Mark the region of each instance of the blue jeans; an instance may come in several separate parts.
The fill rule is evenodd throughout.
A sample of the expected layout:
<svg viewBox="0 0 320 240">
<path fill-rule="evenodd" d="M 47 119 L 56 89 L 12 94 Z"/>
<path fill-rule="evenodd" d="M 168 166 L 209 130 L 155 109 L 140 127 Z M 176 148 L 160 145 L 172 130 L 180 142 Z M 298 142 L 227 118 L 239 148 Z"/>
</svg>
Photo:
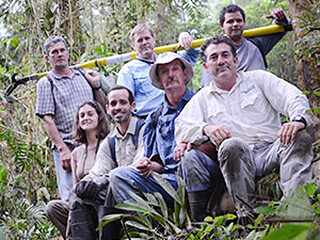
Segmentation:
<svg viewBox="0 0 320 240">
<path fill-rule="evenodd" d="M 62 168 L 62 164 L 60 158 L 60 154 L 57 148 L 55 146 L 52 150 L 53 157 L 56 170 L 57 182 L 60 198 L 64 201 L 68 201 L 69 193 L 73 186 L 73 182 L 72 173 L 67 171 Z M 68 146 L 70 150 L 71 151 L 72 151 L 71 147 Z"/>
<path fill-rule="evenodd" d="M 186 184 L 186 188 L 188 192 L 194 192 L 203 191 L 207 190 L 212 187 L 223 185 L 224 183 L 223 177 L 220 170 L 219 164 L 202 152 L 194 149 L 189 150 L 191 151 L 186 151 L 185 155 L 180 164 L 178 168 L 178 174 L 182 177 Z"/>
<path fill-rule="evenodd" d="M 117 204 L 123 204 L 127 200 L 134 200 L 129 194 L 130 191 L 140 195 L 141 192 L 150 193 L 159 192 L 163 197 L 169 206 L 173 206 L 174 201 L 172 197 L 163 189 L 155 179 L 151 176 L 147 178 L 141 175 L 138 171 L 131 167 L 118 167 L 110 172 L 109 179 L 113 194 L 115 200 Z M 177 190 L 177 184 L 176 180 L 171 180 L 173 173 L 169 175 L 171 176 L 166 176 L 166 174 L 162 174 L 163 177 Z"/>
</svg>

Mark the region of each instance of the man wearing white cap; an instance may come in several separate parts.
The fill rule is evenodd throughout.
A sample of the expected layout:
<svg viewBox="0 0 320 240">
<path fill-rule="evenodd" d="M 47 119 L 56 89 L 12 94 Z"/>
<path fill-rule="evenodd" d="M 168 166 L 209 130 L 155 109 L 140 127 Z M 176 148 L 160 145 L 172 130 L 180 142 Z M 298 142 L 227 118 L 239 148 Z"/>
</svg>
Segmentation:
<svg viewBox="0 0 320 240">
<path fill-rule="evenodd" d="M 144 134 L 144 140 L 145 156 L 135 164 L 135 168 L 125 167 L 119 167 L 110 173 L 110 182 L 117 204 L 121 204 L 126 200 L 133 200 L 128 192 L 145 192 L 152 193 L 157 192 L 161 193 L 166 201 L 170 205 L 174 204 L 172 198 L 151 175 L 153 171 L 158 172 L 176 189 L 177 185 L 175 174 L 177 167 L 177 162 L 174 161 L 173 152 L 176 145 L 174 137 L 174 121 L 186 104 L 194 94 L 194 93 L 187 89 L 186 85 L 193 78 L 193 70 L 191 64 L 175 53 L 165 53 L 157 58 L 156 62 L 151 68 L 149 74 L 154 86 L 165 91 L 164 103 L 156 110 L 150 114 L 146 120 L 146 128 Z"/>
</svg>

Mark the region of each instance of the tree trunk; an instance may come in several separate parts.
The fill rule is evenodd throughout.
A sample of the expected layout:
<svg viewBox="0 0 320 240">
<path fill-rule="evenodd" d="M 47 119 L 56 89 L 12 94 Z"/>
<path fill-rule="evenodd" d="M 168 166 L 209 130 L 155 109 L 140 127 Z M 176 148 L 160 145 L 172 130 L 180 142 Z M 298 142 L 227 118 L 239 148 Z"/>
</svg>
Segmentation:
<svg viewBox="0 0 320 240">
<path fill-rule="evenodd" d="M 320 108 L 320 97 L 314 93 L 320 91 L 320 66 L 318 62 L 320 55 L 315 45 L 320 43 L 319 32 L 310 30 L 318 21 L 318 15 L 311 12 L 316 11 L 318 3 L 316 1 L 306 0 L 287 0 L 288 3 L 289 13 L 292 20 L 293 26 L 295 45 L 297 68 L 300 80 L 299 82 L 301 89 L 311 92 L 307 95 L 312 109 Z M 320 114 L 315 110 L 314 117 L 316 125 L 314 131 L 319 131 L 319 123 Z M 301 17 L 307 21 L 303 21 L 297 17 Z M 316 138 L 318 137 L 319 132 L 317 133 Z"/>
<path fill-rule="evenodd" d="M 314 137 L 315 143 L 315 156 L 314 160 L 320 160 L 320 154 L 317 150 L 320 144 L 319 140 L 320 132 L 319 128 L 320 122 L 320 98 L 316 93 L 320 93 L 320 51 L 319 47 L 320 39 L 319 26 L 315 26 L 318 22 L 318 15 L 316 11 L 319 9 L 320 5 L 318 1 L 306 0 L 287 0 L 290 16 L 292 20 L 294 34 L 297 69 L 299 76 L 299 82 L 301 89 L 308 91 L 307 95 L 312 109 L 313 109 L 313 117 L 314 123 L 310 130 L 311 135 Z M 320 161 L 314 161 L 313 167 L 314 177 L 320 178 Z"/>
</svg>

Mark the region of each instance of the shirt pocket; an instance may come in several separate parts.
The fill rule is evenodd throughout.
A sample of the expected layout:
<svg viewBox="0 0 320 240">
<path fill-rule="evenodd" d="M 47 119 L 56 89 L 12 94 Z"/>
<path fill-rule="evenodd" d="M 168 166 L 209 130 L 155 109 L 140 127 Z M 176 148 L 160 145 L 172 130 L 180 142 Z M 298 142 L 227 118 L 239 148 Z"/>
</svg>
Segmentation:
<svg viewBox="0 0 320 240">
<path fill-rule="evenodd" d="M 137 94 L 142 95 L 146 95 L 150 94 L 153 90 L 154 88 L 149 77 L 149 76 L 144 75 L 137 76 L 139 77 L 135 79 L 135 90 Z"/>
<path fill-rule="evenodd" d="M 207 111 L 208 113 L 206 122 L 216 125 L 224 125 L 229 119 L 229 115 L 228 117 L 226 109 L 223 105 L 216 103 L 213 104 L 208 106 L 208 110 Z"/>
<path fill-rule="evenodd" d="M 253 94 L 248 96 L 241 101 L 240 106 L 243 112 L 249 119 L 252 118 L 256 120 L 263 119 L 265 115 L 267 113 L 265 108 L 267 103 L 266 102 L 265 98 L 260 94 L 259 93 L 255 93 Z"/>
</svg>

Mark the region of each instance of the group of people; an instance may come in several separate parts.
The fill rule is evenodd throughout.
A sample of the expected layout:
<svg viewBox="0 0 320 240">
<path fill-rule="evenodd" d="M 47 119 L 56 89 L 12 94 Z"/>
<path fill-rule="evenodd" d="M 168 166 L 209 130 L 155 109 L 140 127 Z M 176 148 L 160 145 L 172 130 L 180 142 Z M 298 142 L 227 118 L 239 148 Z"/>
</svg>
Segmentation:
<svg viewBox="0 0 320 240">
<path fill-rule="evenodd" d="M 266 71 L 265 56 L 285 33 L 274 34 L 248 39 L 242 37 L 245 21 L 245 14 L 239 6 L 231 4 L 223 8 L 220 14 L 220 25 L 226 36 L 218 35 L 206 40 L 200 49 L 190 49 L 192 38 L 186 31 L 179 34 L 179 46 L 187 49 L 181 55 L 169 52 L 158 56 L 153 52 L 156 40 L 152 29 L 146 24 L 139 24 L 130 32 L 131 45 L 137 53 L 137 59 L 124 65 L 117 76 L 117 84 L 105 94 L 101 88 L 102 75 L 96 72 L 71 69 L 68 65 L 69 54 L 65 40 L 61 37 L 50 37 L 45 43 L 45 60 L 51 64 L 53 70 L 37 84 L 36 114 L 41 117 L 44 127 L 52 142 L 58 187 L 61 199 L 50 201 L 46 209 L 48 217 L 57 227 L 65 239 L 117 239 L 120 227 L 118 222 L 109 223 L 97 232 L 96 228 L 104 215 L 117 212 L 114 206 L 132 199 L 130 192 L 160 193 L 169 206 L 173 206 L 174 200 L 151 175 L 156 171 L 177 190 L 176 171 L 186 183 L 191 216 L 194 221 L 201 221 L 206 215 L 223 213 L 226 209 L 221 206 L 221 202 L 230 200 L 239 217 L 246 217 L 250 212 L 247 206 L 254 202 L 255 181 L 274 170 L 280 171 L 280 180 L 284 197 L 311 180 L 311 139 L 304 129 L 311 124 L 307 98 L 296 87 Z M 186 88 L 194 74 L 192 65 L 196 63 L 199 53 L 206 73 L 202 89 L 195 93 Z M 271 10 L 270 18 L 290 29 L 290 22 L 281 8 Z M 281 124 L 280 113 L 289 117 L 290 122 Z M 105 110 L 115 124 L 109 124 Z"/>
</svg>

